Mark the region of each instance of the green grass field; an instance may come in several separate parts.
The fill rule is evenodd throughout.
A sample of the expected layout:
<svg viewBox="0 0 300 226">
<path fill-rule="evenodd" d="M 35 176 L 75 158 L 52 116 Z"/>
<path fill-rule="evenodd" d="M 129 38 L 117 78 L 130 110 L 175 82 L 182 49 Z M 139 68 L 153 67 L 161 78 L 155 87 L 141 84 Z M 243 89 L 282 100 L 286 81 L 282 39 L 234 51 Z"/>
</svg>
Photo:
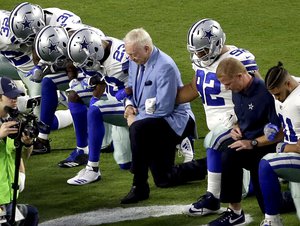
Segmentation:
<svg viewBox="0 0 300 226">
<path fill-rule="evenodd" d="M 72 11 L 81 17 L 84 23 L 100 28 L 105 34 L 122 39 L 129 30 L 139 27 L 143 27 L 150 33 L 156 46 L 173 57 L 181 72 L 184 83 L 189 82 L 194 75 L 186 48 L 186 35 L 189 28 L 192 24 L 200 19 L 208 17 L 217 20 L 221 25 L 227 36 L 226 44 L 231 44 L 248 49 L 255 55 L 262 75 L 264 76 L 268 68 L 277 64 L 278 60 L 282 61 L 291 74 L 300 75 L 299 64 L 300 45 L 299 41 L 300 33 L 300 2 L 289 0 L 267 0 L 263 1 L 227 0 L 202 1 L 192 0 L 118 0 L 87 0 L 81 1 L 75 0 L 53 1 L 40 0 L 31 2 L 36 3 L 43 7 L 56 7 Z M 65 158 L 75 146 L 75 140 L 73 127 L 51 133 L 51 145 L 54 150 L 50 154 L 32 157 L 26 161 L 27 173 L 26 189 L 19 198 L 19 203 L 30 203 L 38 207 L 41 222 L 58 217 L 104 208 L 120 207 L 119 201 L 130 190 L 132 175 L 127 171 L 122 171 L 114 161 L 111 153 L 103 153 L 100 165 L 102 176 L 102 181 L 81 187 L 74 187 L 67 184 L 66 180 L 75 175 L 82 168 L 64 169 L 57 167 L 57 162 Z M 174 188 L 162 189 L 155 187 L 150 178 L 151 192 L 150 199 L 132 206 L 190 204 L 206 191 L 206 181 L 200 181 Z M 211 216 L 200 218 L 193 218 L 182 215 L 176 215 L 167 217 L 154 218 L 110 224 L 111 225 L 174 225 L 198 225 L 205 224 L 216 216 Z M 249 225 L 259 225 L 263 217 L 254 198 L 248 198 L 243 201 L 244 210 L 253 217 L 253 222 Z M 192 102 L 192 107 L 197 119 L 198 131 L 200 137 L 206 136 L 207 130 L 203 109 L 199 99 Z M 283 215 L 285 225 L 300 225 L 294 213 Z M 21 1 L 12 0 L 7 1 L 1 0 L 0 9 L 10 10 Z M 196 143 L 196 157 L 205 156 L 205 152 L 202 146 L 203 139 L 198 139 Z M 179 157 L 178 162 L 183 161 Z"/>
</svg>

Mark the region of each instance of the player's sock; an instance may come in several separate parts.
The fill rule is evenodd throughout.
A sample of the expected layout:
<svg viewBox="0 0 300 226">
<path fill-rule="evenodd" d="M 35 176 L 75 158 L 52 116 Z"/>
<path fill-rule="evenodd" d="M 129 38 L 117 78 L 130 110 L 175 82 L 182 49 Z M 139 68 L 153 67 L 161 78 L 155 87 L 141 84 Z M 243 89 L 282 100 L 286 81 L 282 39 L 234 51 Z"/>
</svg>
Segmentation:
<svg viewBox="0 0 300 226">
<path fill-rule="evenodd" d="M 87 165 L 91 167 L 93 167 L 93 169 L 99 167 L 99 162 L 96 162 L 88 161 Z"/>
<path fill-rule="evenodd" d="M 50 129 L 53 122 L 54 116 L 58 104 L 57 93 L 56 89 L 57 90 L 56 86 L 51 79 L 50 79 L 46 77 L 42 79 L 42 90 L 41 109 L 41 113 L 40 120 L 45 124 L 49 126 L 41 129 L 40 128 L 40 132 L 48 134 L 50 133 Z"/>
<path fill-rule="evenodd" d="M 208 148 L 207 151 L 207 166 L 208 172 L 207 187 L 207 191 L 211 192 L 215 197 L 216 198 L 220 199 L 221 181 L 221 152 L 217 150 L 210 148 Z"/>
<path fill-rule="evenodd" d="M 89 151 L 89 161 L 94 162 L 99 162 L 100 158 L 100 153 L 102 142 L 104 135 L 105 132 L 103 120 L 101 111 L 95 106 L 90 106 L 89 110 L 88 111 L 88 122 L 89 128 L 88 126 L 88 131 L 89 137 L 88 135 Z"/>
<path fill-rule="evenodd" d="M 84 147 L 78 147 L 77 145 L 77 149 L 83 150 L 84 152 L 84 154 L 88 154 L 88 146 Z"/>
<path fill-rule="evenodd" d="M 75 127 L 76 141 L 78 147 L 85 147 L 89 144 L 87 142 L 88 137 L 87 128 L 87 109 L 86 105 L 79 103 L 69 102 L 69 108 L 72 115 L 74 126 Z"/>
<path fill-rule="evenodd" d="M 39 138 L 43 139 L 44 140 L 48 140 L 49 134 L 47 134 L 39 132 L 38 137 Z"/>
<path fill-rule="evenodd" d="M 275 215 L 279 213 L 280 207 L 280 201 L 281 201 L 279 197 L 282 197 L 281 192 L 280 184 L 278 181 L 278 177 L 274 171 L 273 170 L 268 161 L 264 159 L 263 158 L 260 162 L 259 167 L 259 178 L 261 190 L 262 192 L 265 205 L 265 213 L 269 214 L 270 215 Z"/>
<path fill-rule="evenodd" d="M 131 167 L 131 162 L 127 162 L 129 163 L 119 164 L 120 169 L 125 170 L 129 170 Z"/>
</svg>

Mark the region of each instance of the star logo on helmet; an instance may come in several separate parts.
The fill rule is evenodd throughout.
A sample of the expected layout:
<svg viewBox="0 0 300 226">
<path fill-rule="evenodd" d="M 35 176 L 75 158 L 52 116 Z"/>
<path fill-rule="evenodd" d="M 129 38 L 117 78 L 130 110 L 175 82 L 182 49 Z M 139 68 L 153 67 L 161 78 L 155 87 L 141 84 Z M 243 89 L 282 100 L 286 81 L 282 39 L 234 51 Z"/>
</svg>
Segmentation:
<svg viewBox="0 0 300 226">
<path fill-rule="evenodd" d="M 80 51 L 82 51 L 84 49 L 88 49 L 90 44 L 92 44 L 92 42 L 89 42 L 87 41 L 85 36 L 84 35 L 82 42 L 76 42 L 78 43 L 82 46 L 80 46 Z"/>
<path fill-rule="evenodd" d="M 32 20 L 28 20 L 25 14 L 23 21 L 23 22 L 20 23 L 23 25 L 23 30 L 27 29 L 26 28 L 30 29 L 31 23 L 34 21 Z"/>
<path fill-rule="evenodd" d="M 49 52 L 49 56 L 52 52 L 58 52 L 57 46 L 59 42 L 54 43 L 54 41 L 53 43 L 51 39 L 49 39 L 50 43 L 49 46 L 45 47 L 48 48 Z"/>
<path fill-rule="evenodd" d="M 210 43 L 212 38 L 215 37 L 217 37 L 212 33 L 212 29 L 211 29 L 207 31 L 203 29 L 204 36 L 201 38 L 205 38 L 208 39 L 209 43 Z"/>
<path fill-rule="evenodd" d="M 16 84 L 15 83 L 11 81 L 8 85 L 11 86 L 12 89 L 17 88 Z"/>
</svg>

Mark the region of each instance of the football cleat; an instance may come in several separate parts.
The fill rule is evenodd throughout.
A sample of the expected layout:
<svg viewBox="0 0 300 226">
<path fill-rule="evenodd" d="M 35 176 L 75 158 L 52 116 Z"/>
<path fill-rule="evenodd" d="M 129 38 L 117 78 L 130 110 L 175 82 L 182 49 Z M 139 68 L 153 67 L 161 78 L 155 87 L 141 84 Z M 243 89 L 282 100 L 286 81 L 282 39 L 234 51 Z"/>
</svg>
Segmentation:
<svg viewBox="0 0 300 226">
<path fill-rule="evenodd" d="M 210 214 L 219 213 L 220 213 L 221 209 L 220 208 L 220 200 L 216 198 L 215 198 L 213 194 L 209 192 L 206 193 L 206 194 L 200 197 L 198 201 L 190 205 L 183 213 L 186 214 L 190 216 L 202 216 Z"/>
<path fill-rule="evenodd" d="M 33 149 L 31 155 L 43 154 L 50 153 L 51 149 L 50 145 L 50 141 L 49 140 L 45 140 L 41 138 L 36 138 L 36 139 L 33 144 Z"/>
<path fill-rule="evenodd" d="M 186 137 L 186 138 L 182 140 L 181 144 L 176 146 L 177 150 L 178 148 L 179 156 L 183 156 L 184 158 L 184 163 L 192 161 L 194 157 L 194 152 L 193 147 L 188 137 Z"/>
<path fill-rule="evenodd" d="M 83 185 L 98 181 L 99 180 L 101 179 L 101 175 L 98 166 L 96 170 L 93 169 L 93 167 L 87 165 L 84 169 L 80 170 L 76 176 L 68 180 L 67 181 L 68 184 L 73 185 Z"/>
<path fill-rule="evenodd" d="M 86 165 L 88 161 L 88 155 L 84 153 L 85 152 L 81 149 L 75 148 L 71 154 L 70 153 L 69 157 L 64 160 L 60 161 L 58 164 L 59 167 L 65 168 L 69 168 L 76 167 L 82 165 Z"/>
<path fill-rule="evenodd" d="M 283 225 L 282 221 L 280 217 L 273 219 L 267 219 L 267 218 L 262 221 L 260 225 L 261 226 L 283 226 Z"/>
<path fill-rule="evenodd" d="M 245 223 L 245 216 L 243 210 L 240 215 L 236 214 L 232 209 L 228 208 L 227 209 L 219 218 L 218 218 L 212 221 L 207 225 L 210 226 L 233 226 L 244 225 Z"/>
</svg>

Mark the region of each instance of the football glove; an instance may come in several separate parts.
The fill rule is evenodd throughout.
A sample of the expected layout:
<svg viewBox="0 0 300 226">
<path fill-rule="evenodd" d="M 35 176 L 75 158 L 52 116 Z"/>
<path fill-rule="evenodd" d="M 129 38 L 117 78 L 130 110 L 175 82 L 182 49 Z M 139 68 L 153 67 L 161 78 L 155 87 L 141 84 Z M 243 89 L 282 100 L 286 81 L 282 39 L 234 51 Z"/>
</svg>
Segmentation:
<svg viewBox="0 0 300 226">
<path fill-rule="evenodd" d="M 90 78 L 86 78 L 82 79 L 79 80 L 77 79 L 72 79 L 69 83 L 70 90 L 69 88 L 68 90 L 80 91 L 85 90 L 89 87 L 88 83 L 88 79 Z"/>
<path fill-rule="evenodd" d="M 41 80 L 43 71 L 41 66 L 37 65 L 35 66 L 24 76 L 27 77 L 31 76 L 30 79 L 30 80 L 34 81 L 35 80 Z"/>
<path fill-rule="evenodd" d="M 47 74 L 51 74 L 56 73 L 52 65 L 47 65 L 43 64 L 41 65 L 37 65 L 30 70 L 27 74 L 26 77 L 30 76 L 30 80 L 34 82 L 39 83 L 42 81 L 43 77 L 47 75 Z"/>
<path fill-rule="evenodd" d="M 279 131 L 279 128 L 275 125 L 271 123 L 269 123 L 265 125 L 264 129 L 264 133 L 265 135 L 269 141 L 273 141 L 274 140 L 276 136 Z"/>
<path fill-rule="evenodd" d="M 115 96 L 118 101 L 122 101 L 124 98 L 128 97 L 128 93 L 127 95 L 125 88 L 122 89 L 118 91 L 117 92 L 115 95 Z"/>
<path fill-rule="evenodd" d="M 276 147 L 276 151 L 277 153 L 281 153 L 284 152 L 285 147 L 287 144 L 288 143 L 281 142 L 277 144 Z"/>
<path fill-rule="evenodd" d="M 87 82 L 89 86 L 89 87 L 93 87 L 97 85 L 98 84 L 104 84 L 105 82 L 104 76 L 102 74 L 98 73 L 97 74 L 90 77 L 89 77 Z"/>
</svg>

